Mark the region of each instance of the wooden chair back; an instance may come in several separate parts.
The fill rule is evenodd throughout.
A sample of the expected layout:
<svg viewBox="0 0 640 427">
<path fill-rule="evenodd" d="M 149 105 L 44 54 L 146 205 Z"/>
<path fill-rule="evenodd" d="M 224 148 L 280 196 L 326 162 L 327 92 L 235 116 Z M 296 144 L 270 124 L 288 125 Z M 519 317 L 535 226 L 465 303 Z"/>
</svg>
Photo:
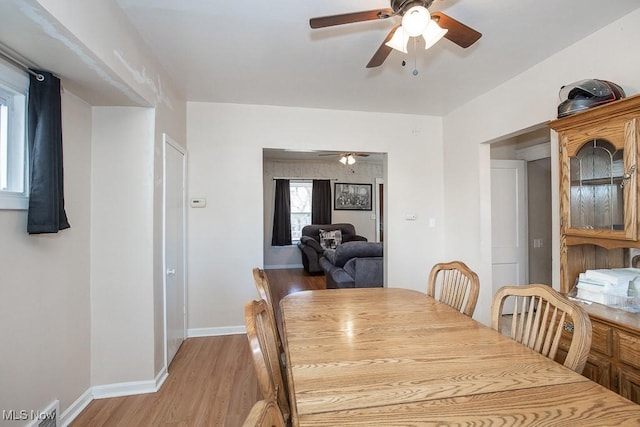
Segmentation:
<svg viewBox="0 0 640 427">
<path fill-rule="evenodd" d="M 273 300 L 268 283 L 268 278 L 264 270 L 256 267 L 252 271 L 253 276 L 256 287 L 261 299 L 265 300 L 270 307 L 273 307 Z"/>
<path fill-rule="evenodd" d="M 273 399 L 267 399 L 265 400 L 260 400 L 254 404 L 249 414 L 243 423 L 243 427 L 285 427 L 286 425 L 285 421 L 279 407 Z"/>
<path fill-rule="evenodd" d="M 496 292 L 492 305 L 492 328 L 502 333 L 501 322 L 503 315 L 512 313 L 503 313 L 505 301 L 510 297 L 514 297 L 514 305 L 510 329 L 510 335 L 512 339 L 550 358 L 555 359 L 563 330 L 567 331 L 566 335 L 572 340 L 563 365 L 581 374 L 590 351 L 592 336 L 592 326 L 588 315 L 580 306 L 565 298 L 549 286 L 540 284 L 518 286 L 504 286 Z"/>
<path fill-rule="evenodd" d="M 264 399 L 275 399 L 286 421 L 290 418 L 290 409 L 288 399 L 288 394 L 282 373 L 283 371 L 279 351 L 276 340 L 277 332 L 265 300 L 250 301 L 245 304 L 245 325 L 254 363 L 255 370 L 260 388 Z"/>
<path fill-rule="evenodd" d="M 257 291 L 261 299 L 267 303 L 270 315 L 275 326 L 277 347 L 280 353 L 284 353 L 282 342 L 276 318 L 274 302 L 271 292 L 267 275 L 264 270 L 257 268 L 253 268 L 252 272 Z"/>
<path fill-rule="evenodd" d="M 435 264 L 430 273 L 427 294 L 452 307 L 466 315 L 472 317 L 477 303 L 479 292 L 479 279 L 476 273 L 470 269 L 467 265 L 459 261 L 453 261 L 451 262 Z"/>
</svg>

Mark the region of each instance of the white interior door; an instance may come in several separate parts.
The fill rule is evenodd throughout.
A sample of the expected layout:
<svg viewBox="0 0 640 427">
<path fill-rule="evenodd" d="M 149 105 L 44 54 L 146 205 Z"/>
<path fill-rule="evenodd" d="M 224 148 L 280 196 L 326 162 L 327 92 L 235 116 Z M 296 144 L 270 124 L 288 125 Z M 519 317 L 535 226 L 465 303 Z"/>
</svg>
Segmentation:
<svg viewBox="0 0 640 427">
<path fill-rule="evenodd" d="M 186 233 L 185 224 L 186 197 L 185 190 L 186 151 L 164 134 L 164 261 L 165 281 L 164 285 L 165 301 L 165 323 L 166 367 L 169 365 L 186 336 L 186 302 L 185 237 Z"/>
<path fill-rule="evenodd" d="M 527 211 L 526 174 L 526 162 L 522 160 L 491 160 L 491 209 L 492 231 L 492 262 L 493 294 L 501 287 L 505 285 L 523 285 L 528 283 L 528 240 Z M 508 300 L 504 311 L 509 312 L 513 310 Z"/>
</svg>

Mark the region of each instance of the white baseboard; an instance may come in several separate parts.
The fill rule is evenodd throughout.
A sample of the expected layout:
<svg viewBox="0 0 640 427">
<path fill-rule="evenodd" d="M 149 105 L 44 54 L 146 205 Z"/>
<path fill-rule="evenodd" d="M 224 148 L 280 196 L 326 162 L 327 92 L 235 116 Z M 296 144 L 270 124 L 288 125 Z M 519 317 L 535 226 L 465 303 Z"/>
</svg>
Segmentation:
<svg viewBox="0 0 640 427">
<path fill-rule="evenodd" d="M 73 422 L 78 415 L 90 404 L 93 398 L 92 388 L 89 388 L 73 403 L 60 415 L 60 426 L 66 427 Z"/>
<path fill-rule="evenodd" d="M 66 427 L 71 424 L 80 413 L 95 399 L 99 399 L 151 393 L 157 392 L 162 386 L 168 377 L 168 371 L 166 365 L 160 371 L 153 380 L 118 383 L 96 386 L 91 387 L 87 390 L 59 416 L 59 426 Z M 224 335 L 246 333 L 245 326 L 237 326 L 233 327 L 204 328 L 189 330 L 187 336 L 209 336 Z"/>
<path fill-rule="evenodd" d="M 160 389 L 168 377 L 168 370 L 166 366 L 164 366 L 161 370 L 156 376 L 155 381 L 156 387 L 156 391 L 160 390 Z"/>
<path fill-rule="evenodd" d="M 19 410 L 19 414 L 25 417 L 19 419 L 25 419 L 30 418 L 31 422 L 27 424 L 27 427 L 37 427 L 40 423 L 45 421 L 56 420 L 55 426 L 60 426 L 60 411 L 59 400 L 55 399 L 52 403 L 50 403 L 47 407 L 40 411 L 34 412 L 32 411 L 29 415 L 25 410 L 24 414 Z"/>
<path fill-rule="evenodd" d="M 123 383 L 118 383 L 96 386 L 92 388 L 94 399 L 98 399 L 116 397 L 149 393 L 152 393 L 156 391 L 155 381 L 151 380 L 145 381 L 135 381 Z"/>
<path fill-rule="evenodd" d="M 265 270 L 276 269 L 301 269 L 305 267 L 301 264 L 297 264 L 293 265 L 288 264 L 290 265 L 265 265 L 263 269 Z"/>
<path fill-rule="evenodd" d="M 157 392 L 168 378 L 168 372 L 166 367 L 163 367 L 153 380 L 145 381 L 138 381 L 122 383 L 118 383 L 91 387 L 87 390 L 59 416 L 59 426 L 66 427 L 73 422 L 78 415 L 95 399 L 117 397 Z"/>
<path fill-rule="evenodd" d="M 215 336 L 232 335 L 239 334 L 246 334 L 246 330 L 245 326 L 231 326 L 227 327 L 221 327 L 199 328 L 194 328 L 188 329 L 187 334 L 188 338 L 200 337 Z"/>
<path fill-rule="evenodd" d="M 160 388 L 168 376 L 167 367 L 163 367 L 153 380 L 127 382 L 96 386 L 92 387 L 92 394 L 94 399 L 108 398 L 157 392 Z"/>
</svg>

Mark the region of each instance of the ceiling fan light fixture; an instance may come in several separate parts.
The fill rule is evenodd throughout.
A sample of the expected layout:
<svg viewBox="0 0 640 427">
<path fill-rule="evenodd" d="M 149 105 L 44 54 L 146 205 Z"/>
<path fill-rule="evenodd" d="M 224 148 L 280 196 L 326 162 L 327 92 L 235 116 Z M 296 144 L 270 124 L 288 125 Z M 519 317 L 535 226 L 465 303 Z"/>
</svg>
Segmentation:
<svg viewBox="0 0 640 427">
<path fill-rule="evenodd" d="M 344 165 L 348 164 L 347 163 L 347 156 L 344 155 L 343 154 L 339 160 L 341 164 L 342 163 Z"/>
<path fill-rule="evenodd" d="M 425 51 L 431 47 L 441 39 L 448 31 L 448 29 L 444 29 L 439 26 L 434 20 L 430 20 L 425 30 L 422 35 L 424 39 L 425 43 Z"/>
<path fill-rule="evenodd" d="M 414 6 L 407 10 L 402 19 L 402 27 L 408 35 L 408 36 L 415 37 L 422 35 L 427 29 L 431 20 L 428 10 L 422 6 Z"/>
<path fill-rule="evenodd" d="M 391 39 L 384 44 L 387 46 L 394 49 L 406 54 L 408 53 L 407 49 L 408 39 L 409 41 L 409 36 L 404 30 L 402 26 L 398 27 Z"/>
<path fill-rule="evenodd" d="M 349 154 L 347 158 L 347 163 L 348 165 L 352 165 L 355 164 L 356 161 L 353 155 Z"/>
</svg>

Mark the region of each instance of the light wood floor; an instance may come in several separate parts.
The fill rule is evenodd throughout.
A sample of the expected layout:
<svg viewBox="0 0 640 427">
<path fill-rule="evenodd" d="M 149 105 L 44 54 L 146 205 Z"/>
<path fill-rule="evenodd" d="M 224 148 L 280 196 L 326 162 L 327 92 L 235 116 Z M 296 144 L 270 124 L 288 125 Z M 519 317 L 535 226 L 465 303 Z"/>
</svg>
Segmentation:
<svg viewBox="0 0 640 427">
<path fill-rule="evenodd" d="M 183 343 L 169 368 L 170 375 L 157 393 L 95 400 L 70 424 L 74 427 L 87 426 L 161 426 L 165 425 L 180 426 L 240 426 L 254 403 L 261 398 L 246 335 L 231 335 L 217 337 L 189 338 Z M 300 269 L 290 270 L 268 270 L 267 273 L 273 297 L 277 302 L 289 293 L 310 289 L 325 289 L 325 276 L 310 276 Z M 280 322 L 279 304 L 276 305 L 278 322 Z"/>
</svg>

